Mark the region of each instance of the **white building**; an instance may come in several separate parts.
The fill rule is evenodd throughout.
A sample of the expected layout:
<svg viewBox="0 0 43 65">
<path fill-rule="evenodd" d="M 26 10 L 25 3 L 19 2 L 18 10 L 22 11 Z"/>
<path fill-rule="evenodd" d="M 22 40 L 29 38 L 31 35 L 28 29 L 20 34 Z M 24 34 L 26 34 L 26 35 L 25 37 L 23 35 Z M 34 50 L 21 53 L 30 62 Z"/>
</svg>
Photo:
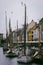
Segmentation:
<svg viewBox="0 0 43 65">
<path fill-rule="evenodd" d="M 39 29 L 37 27 L 35 30 L 34 28 L 33 35 L 33 39 L 34 41 L 38 41 L 39 37 Z"/>
</svg>

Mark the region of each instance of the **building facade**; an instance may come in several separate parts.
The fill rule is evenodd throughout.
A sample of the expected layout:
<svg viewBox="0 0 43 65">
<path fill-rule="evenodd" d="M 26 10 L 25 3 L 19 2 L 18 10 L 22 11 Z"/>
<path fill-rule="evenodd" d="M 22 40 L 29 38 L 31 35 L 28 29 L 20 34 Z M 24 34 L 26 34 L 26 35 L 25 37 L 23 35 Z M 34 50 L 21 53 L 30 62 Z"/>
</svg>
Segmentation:
<svg viewBox="0 0 43 65">
<path fill-rule="evenodd" d="M 34 41 L 38 41 L 39 39 L 39 29 L 37 28 L 35 28 L 33 32 L 33 39 Z"/>
<path fill-rule="evenodd" d="M 43 17 L 39 22 L 39 24 L 41 27 L 41 41 L 43 41 Z"/>
<path fill-rule="evenodd" d="M 27 33 L 27 40 L 29 41 L 33 41 L 33 35 L 34 27 L 36 26 L 36 22 L 33 21 L 33 19 L 29 25 L 28 24 Z"/>
</svg>

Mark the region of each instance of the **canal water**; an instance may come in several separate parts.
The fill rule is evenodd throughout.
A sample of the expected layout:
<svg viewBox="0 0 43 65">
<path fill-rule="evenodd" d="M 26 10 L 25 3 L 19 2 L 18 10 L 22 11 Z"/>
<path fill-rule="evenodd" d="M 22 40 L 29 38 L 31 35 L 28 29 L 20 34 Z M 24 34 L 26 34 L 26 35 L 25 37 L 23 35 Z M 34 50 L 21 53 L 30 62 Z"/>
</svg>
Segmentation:
<svg viewBox="0 0 43 65">
<path fill-rule="evenodd" d="M 8 58 L 3 54 L 3 50 L 0 46 L 0 65 L 28 65 L 26 64 L 18 64 L 17 62 L 17 58 L 12 58 L 14 59 Z M 43 64 L 42 64 L 30 63 L 32 64 L 27 64 L 30 65 L 43 65 Z"/>
</svg>

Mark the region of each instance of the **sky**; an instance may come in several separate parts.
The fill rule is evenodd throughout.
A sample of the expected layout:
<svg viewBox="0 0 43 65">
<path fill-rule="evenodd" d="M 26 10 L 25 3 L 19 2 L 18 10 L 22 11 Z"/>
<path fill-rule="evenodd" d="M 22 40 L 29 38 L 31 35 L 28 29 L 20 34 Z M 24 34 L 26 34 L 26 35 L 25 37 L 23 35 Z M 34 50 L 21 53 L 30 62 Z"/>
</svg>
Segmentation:
<svg viewBox="0 0 43 65">
<path fill-rule="evenodd" d="M 6 24 L 5 17 L 5 12 L 6 10 L 7 20 L 7 28 L 10 28 L 8 27 L 9 23 L 9 17 L 11 20 L 11 24 L 12 30 L 18 29 L 17 28 L 17 20 L 18 22 L 18 27 L 21 28 L 23 26 L 24 22 L 24 12 L 25 10 L 24 5 L 22 5 L 21 2 L 24 2 L 22 3 L 27 5 L 26 6 L 26 13 L 27 23 L 30 23 L 32 19 L 33 20 L 36 22 L 40 22 L 39 21 L 43 16 L 43 0 L 0 0 L 0 33 L 6 34 L 6 27 L 5 22 Z"/>
</svg>

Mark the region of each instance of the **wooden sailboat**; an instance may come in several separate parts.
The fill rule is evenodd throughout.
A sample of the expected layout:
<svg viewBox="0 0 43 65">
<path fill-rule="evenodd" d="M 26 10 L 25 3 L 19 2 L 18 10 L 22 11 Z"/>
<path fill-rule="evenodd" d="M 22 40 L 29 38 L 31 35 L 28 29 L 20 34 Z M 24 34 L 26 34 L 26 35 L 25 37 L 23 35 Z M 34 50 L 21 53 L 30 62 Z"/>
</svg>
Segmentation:
<svg viewBox="0 0 43 65">
<path fill-rule="evenodd" d="M 26 64 L 32 61 L 31 57 L 26 55 L 26 4 L 24 5 L 25 7 L 25 17 L 24 28 L 24 55 L 20 57 L 17 61 L 19 63 L 25 63 Z"/>
<path fill-rule="evenodd" d="M 9 51 L 7 51 L 6 56 L 7 57 L 14 58 L 12 57 L 17 57 L 16 53 L 14 53 L 12 49 L 13 47 L 13 38 L 11 26 L 10 22 L 11 22 L 9 18 L 9 43 L 10 47 L 9 45 Z"/>
<path fill-rule="evenodd" d="M 39 41 L 38 46 L 39 50 L 35 52 L 35 53 L 32 58 L 33 60 L 34 61 L 40 63 L 42 62 L 43 64 L 43 57 L 42 53 L 41 49 L 42 51 L 41 46 L 41 41 L 40 43 L 41 39 L 41 26 L 39 26 Z"/>
</svg>

